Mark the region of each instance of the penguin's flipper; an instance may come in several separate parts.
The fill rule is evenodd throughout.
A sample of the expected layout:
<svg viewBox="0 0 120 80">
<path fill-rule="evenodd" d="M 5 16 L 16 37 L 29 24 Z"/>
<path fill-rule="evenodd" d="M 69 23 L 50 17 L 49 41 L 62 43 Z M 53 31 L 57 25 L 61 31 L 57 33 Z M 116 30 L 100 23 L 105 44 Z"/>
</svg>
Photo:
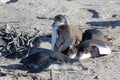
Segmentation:
<svg viewBox="0 0 120 80">
<path fill-rule="evenodd" d="M 100 56 L 98 47 L 94 46 L 92 46 L 91 57 L 91 58 L 100 57 L 101 55 Z"/>
<path fill-rule="evenodd" d="M 42 51 L 38 52 L 34 54 L 32 54 L 24 58 L 19 62 L 22 63 L 25 67 L 26 68 L 30 71 L 34 71 L 35 70 L 40 66 L 40 68 L 43 64 L 44 66 L 44 63 L 48 63 L 47 59 L 48 60 L 50 60 L 50 57 L 48 55 L 44 54 L 43 54 L 40 52 Z"/>
<path fill-rule="evenodd" d="M 38 66 L 37 68 L 31 69 L 28 70 L 29 73 L 36 73 L 41 72 L 49 67 L 54 61 L 52 59 L 48 58 L 48 59 L 43 60 Z"/>
</svg>

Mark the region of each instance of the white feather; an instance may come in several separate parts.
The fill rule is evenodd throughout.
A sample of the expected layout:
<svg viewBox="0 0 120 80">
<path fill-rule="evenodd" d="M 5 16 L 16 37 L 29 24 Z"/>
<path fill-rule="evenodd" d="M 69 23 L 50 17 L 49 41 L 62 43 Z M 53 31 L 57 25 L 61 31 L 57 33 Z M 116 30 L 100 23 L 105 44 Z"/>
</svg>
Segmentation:
<svg viewBox="0 0 120 80">
<path fill-rule="evenodd" d="M 80 59 L 84 59 L 89 58 L 91 57 L 91 53 L 82 53 L 81 57 L 80 58 Z"/>
<path fill-rule="evenodd" d="M 111 50 L 108 46 L 106 47 L 98 47 L 100 55 L 101 54 L 111 54 Z"/>
<path fill-rule="evenodd" d="M 76 57 L 76 54 L 75 53 L 68 56 L 71 58 L 72 58 L 72 59 Z"/>
</svg>

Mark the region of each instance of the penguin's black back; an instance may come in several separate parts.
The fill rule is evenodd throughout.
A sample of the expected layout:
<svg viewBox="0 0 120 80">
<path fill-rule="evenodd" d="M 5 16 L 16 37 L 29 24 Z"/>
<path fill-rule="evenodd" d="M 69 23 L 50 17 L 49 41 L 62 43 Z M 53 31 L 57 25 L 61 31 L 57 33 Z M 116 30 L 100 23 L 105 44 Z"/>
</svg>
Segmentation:
<svg viewBox="0 0 120 80">
<path fill-rule="evenodd" d="M 69 63 L 73 63 L 77 61 L 75 60 L 74 60 L 61 53 L 53 51 L 48 49 L 37 48 L 33 50 L 37 50 L 35 51 L 31 54 L 26 57 L 19 62 L 24 64 L 22 65 L 25 65 L 28 69 L 29 72 L 39 72 L 40 70 L 40 72 L 44 70 L 50 66 L 52 64 L 56 64 Z"/>
<path fill-rule="evenodd" d="M 91 39 L 93 35 L 99 36 L 102 37 L 105 35 L 99 30 L 95 29 L 89 29 L 87 30 L 83 33 L 83 41 L 89 39 Z"/>
<path fill-rule="evenodd" d="M 90 45 L 95 46 L 107 47 L 109 44 L 106 42 L 99 40 L 93 39 L 89 39 L 91 40 L 86 40 L 79 44 L 77 47 L 81 48 L 82 47 L 86 47 Z"/>
</svg>

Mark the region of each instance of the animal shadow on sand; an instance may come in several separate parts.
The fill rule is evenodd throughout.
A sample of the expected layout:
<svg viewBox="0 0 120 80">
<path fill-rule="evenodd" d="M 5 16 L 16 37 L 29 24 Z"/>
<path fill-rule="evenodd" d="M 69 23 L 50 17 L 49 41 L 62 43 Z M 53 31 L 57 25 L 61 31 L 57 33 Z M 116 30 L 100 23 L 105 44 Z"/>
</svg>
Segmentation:
<svg viewBox="0 0 120 80">
<path fill-rule="evenodd" d="M 87 9 L 89 12 L 93 14 L 92 17 L 93 18 L 99 18 L 100 13 L 93 9 Z"/>
<path fill-rule="evenodd" d="M 28 69 L 24 69 L 26 68 L 21 64 L 12 64 L 10 65 L 1 65 L 0 67 L 4 69 L 17 70 L 24 70 L 24 71 Z"/>
<path fill-rule="evenodd" d="M 117 21 L 93 21 L 85 23 L 88 24 L 91 26 L 96 26 L 109 27 L 111 26 L 113 28 L 117 28 L 115 27 L 120 26 L 120 20 L 115 20 Z"/>
<path fill-rule="evenodd" d="M 44 34 L 46 35 L 39 36 L 42 42 L 47 42 L 51 43 L 52 35 L 50 34 Z"/>
</svg>

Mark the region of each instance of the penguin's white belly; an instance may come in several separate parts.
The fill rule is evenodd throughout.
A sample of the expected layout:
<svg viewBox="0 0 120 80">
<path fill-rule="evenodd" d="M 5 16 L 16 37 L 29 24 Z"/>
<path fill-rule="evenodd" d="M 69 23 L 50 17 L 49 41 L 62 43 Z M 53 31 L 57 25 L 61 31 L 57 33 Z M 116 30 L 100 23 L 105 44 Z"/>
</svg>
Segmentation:
<svg viewBox="0 0 120 80">
<path fill-rule="evenodd" d="M 54 50 L 54 47 L 57 41 L 58 37 L 57 29 L 56 28 L 52 28 L 52 50 Z"/>
<path fill-rule="evenodd" d="M 111 54 L 111 50 L 108 46 L 104 47 L 99 47 L 101 46 L 98 47 L 99 51 L 100 56 L 101 55 L 106 55 L 104 54 L 108 55 L 106 54 Z M 81 54 L 80 59 L 84 59 L 92 57 L 91 53 L 81 53 L 82 55 Z M 98 54 L 97 52 L 96 54 Z"/>
<path fill-rule="evenodd" d="M 111 50 L 108 46 L 106 47 L 98 47 L 99 51 L 99 52 L 101 55 L 106 54 L 111 54 Z"/>
<path fill-rule="evenodd" d="M 91 57 L 91 53 L 82 53 L 82 56 L 81 54 L 80 59 L 84 59 L 89 58 Z"/>
</svg>

